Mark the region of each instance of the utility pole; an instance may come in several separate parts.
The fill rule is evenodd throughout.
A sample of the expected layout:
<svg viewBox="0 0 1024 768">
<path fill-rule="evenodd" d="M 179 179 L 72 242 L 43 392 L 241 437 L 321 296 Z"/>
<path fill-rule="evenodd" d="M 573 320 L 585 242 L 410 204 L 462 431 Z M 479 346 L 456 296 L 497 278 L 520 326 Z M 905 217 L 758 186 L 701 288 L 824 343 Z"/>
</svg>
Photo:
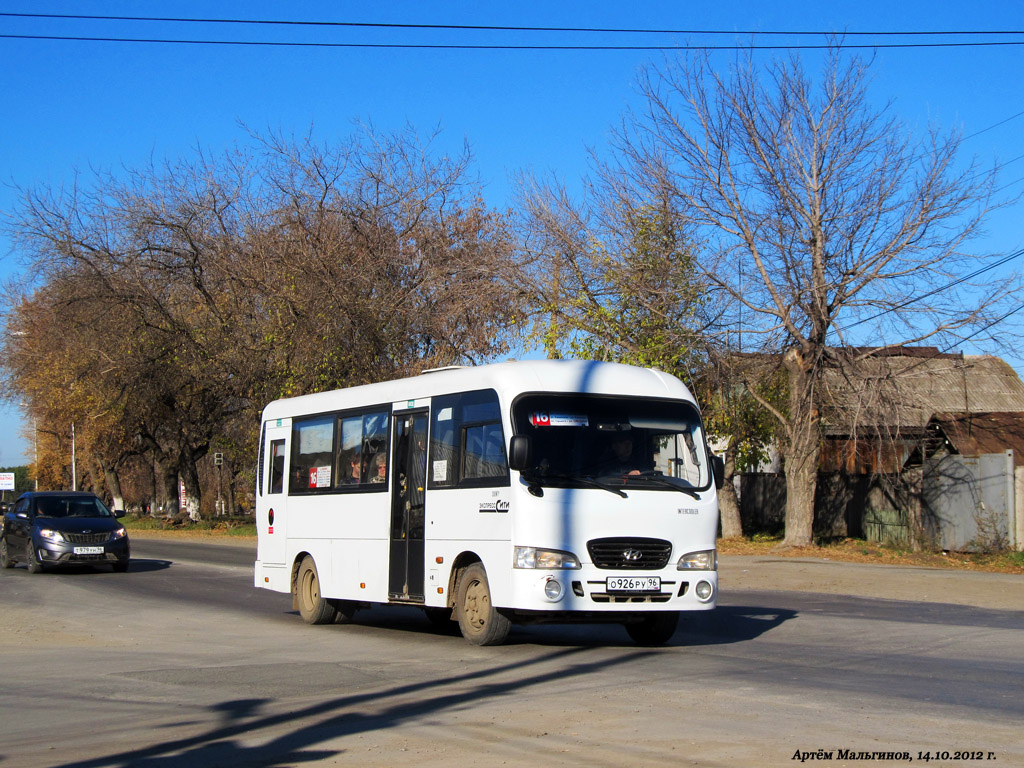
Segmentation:
<svg viewBox="0 0 1024 768">
<path fill-rule="evenodd" d="M 76 444 L 75 425 L 73 421 L 71 423 L 71 459 L 72 481 L 72 491 L 77 491 L 76 457 Z"/>
</svg>

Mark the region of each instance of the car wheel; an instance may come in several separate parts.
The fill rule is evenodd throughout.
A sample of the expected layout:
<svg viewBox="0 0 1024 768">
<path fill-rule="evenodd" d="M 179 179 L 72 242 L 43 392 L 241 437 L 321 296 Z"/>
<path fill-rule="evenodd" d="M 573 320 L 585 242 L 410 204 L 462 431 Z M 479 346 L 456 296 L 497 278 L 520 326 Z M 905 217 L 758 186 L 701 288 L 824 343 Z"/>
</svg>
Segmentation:
<svg viewBox="0 0 1024 768">
<path fill-rule="evenodd" d="M 313 558 L 307 555 L 301 563 L 295 583 L 296 597 L 300 614 L 306 623 L 314 625 L 332 623 L 336 617 L 337 610 L 333 604 L 321 596 L 318 574 Z"/>
<path fill-rule="evenodd" d="M 119 561 L 112 564 L 112 568 L 113 572 L 118 573 L 123 573 L 128 571 L 129 565 L 130 560 L 126 560 L 122 561 Z"/>
<path fill-rule="evenodd" d="M 461 633 L 466 640 L 475 645 L 485 646 L 503 644 L 511 629 L 511 621 L 496 608 L 492 604 L 485 570 L 481 563 L 474 563 L 464 569 L 459 580 L 456 603 L 456 615 Z"/>
<path fill-rule="evenodd" d="M 0 538 L 0 568 L 8 569 L 14 567 L 15 561 L 8 549 L 8 545 L 5 538 Z"/>
<path fill-rule="evenodd" d="M 43 572 L 43 567 L 37 556 L 34 545 L 30 539 L 26 544 L 26 548 L 25 559 L 29 573 L 36 574 Z"/>
<path fill-rule="evenodd" d="M 668 642 L 674 634 L 678 624 L 679 612 L 658 612 L 644 618 L 638 622 L 625 624 L 625 628 L 630 637 L 639 645 L 646 646 L 659 646 Z"/>
</svg>

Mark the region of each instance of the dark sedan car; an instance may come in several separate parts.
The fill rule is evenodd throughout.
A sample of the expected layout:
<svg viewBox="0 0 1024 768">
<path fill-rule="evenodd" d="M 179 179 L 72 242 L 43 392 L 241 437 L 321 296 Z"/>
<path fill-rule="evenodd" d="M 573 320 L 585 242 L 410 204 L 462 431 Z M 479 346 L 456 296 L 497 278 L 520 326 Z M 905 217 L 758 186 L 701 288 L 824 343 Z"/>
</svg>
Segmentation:
<svg viewBox="0 0 1024 768">
<path fill-rule="evenodd" d="M 123 512 L 111 512 L 95 494 L 84 492 L 49 491 L 24 493 L 5 515 L 0 542 L 0 567 L 11 568 L 18 562 L 25 562 L 30 573 L 37 573 L 48 567 L 75 565 L 111 565 L 116 572 L 126 571 L 129 565 L 130 549 L 127 531 L 116 518 L 123 516 Z"/>
</svg>

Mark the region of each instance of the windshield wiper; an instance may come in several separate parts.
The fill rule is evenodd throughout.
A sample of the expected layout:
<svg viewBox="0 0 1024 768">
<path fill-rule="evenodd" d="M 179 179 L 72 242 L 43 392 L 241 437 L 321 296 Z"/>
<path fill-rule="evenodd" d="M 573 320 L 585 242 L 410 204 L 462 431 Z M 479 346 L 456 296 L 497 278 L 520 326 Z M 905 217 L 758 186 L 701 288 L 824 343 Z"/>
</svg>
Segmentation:
<svg viewBox="0 0 1024 768">
<path fill-rule="evenodd" d="M 639 477 L 645 480 L 653 481 L 658 484 L 678 491 L 691 496 L 696 499 L 701 498 L 698 492 L 690 487 L 680 485 L 676 482 L 674 482 L 675 478 L 670 478 L 657 471 L 642 472 L 638 475 L 625 475 L 624 478 Z"/>
<path fill-rule="evenodd" d="M 623 498 L 628 498 L 627 494 L 620 489 L 614 487 L 602 482 L 591 476 L 585 476 L 558 474 L 550 474 L 540 475 L 532 473 L 523 473 L 526 478 L 531 484 L 539 487 L 544 485 L 543 481 L 547 481 L 551 480 L 570 483 L 577 482 L 593 487 L 599 488 L 618 495 Z"/>
</svg>

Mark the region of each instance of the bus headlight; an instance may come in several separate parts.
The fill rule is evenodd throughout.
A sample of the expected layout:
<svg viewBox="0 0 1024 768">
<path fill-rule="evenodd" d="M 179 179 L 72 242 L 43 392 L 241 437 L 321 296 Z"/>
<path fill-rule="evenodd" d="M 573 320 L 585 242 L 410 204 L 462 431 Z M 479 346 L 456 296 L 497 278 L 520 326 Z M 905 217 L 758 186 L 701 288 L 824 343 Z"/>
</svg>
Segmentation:
<svg viewBox="0 0 1024 768">
<path fill-rule="evenodd" d="M 716 550 L 708 550 L 689 553 L 682 556 L 677 563 L 677 570 L 717 570 L 717 565 Z"/>
<path fill-rule="evenodd" d="M 578 559 L 574 554 L 562 551 L 530 547 L 522 547 L 516 546 L 514 552 L 514 567 L 525 569 L 577 569 L 581 567 Z"/>
</svg>

